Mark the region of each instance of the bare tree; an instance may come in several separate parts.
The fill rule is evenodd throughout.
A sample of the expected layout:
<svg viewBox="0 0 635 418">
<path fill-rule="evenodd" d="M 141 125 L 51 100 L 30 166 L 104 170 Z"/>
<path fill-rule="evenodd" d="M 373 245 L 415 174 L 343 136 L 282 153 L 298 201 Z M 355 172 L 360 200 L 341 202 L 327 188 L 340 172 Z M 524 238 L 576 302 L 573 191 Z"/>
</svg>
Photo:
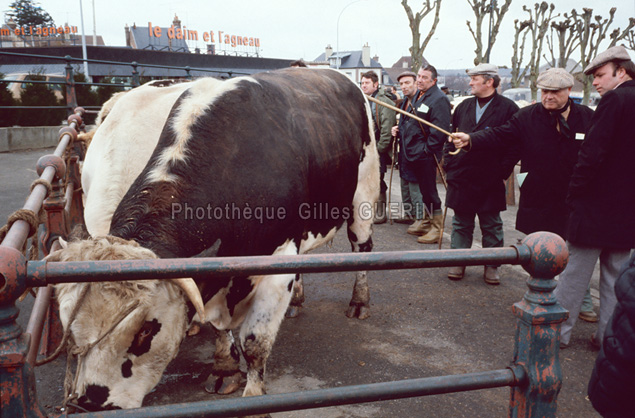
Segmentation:
<svg viewBox="0 0 635 418">
<path fill-rule="evenodd" d="M 630 49 L 635 49 L 635 18 L 629 18 L 629 23 L 627 27 L 622 31 L 618 28 L 613 31 L 610 36 L 611 40 L 609 47 L 615 46 L 621 40 L 626 40 L 629 44 Z"/>
<path fill-rule="evenodd" d="M 467 0 L 474 13 L 476 19 L 475 24 L 475 29 L 472 29 L 470 20 L 466 22 L 469 30 L 476 44 L 474 63 L 476 66 L 482 62 L 489 62 L 489 57 L 499 31 L 500 25 L 505 15 L 509 9 L 512 0 L 504 0 L 504 4 L 500 7 L 496 7 L 496 0 Z M 482 27 L 484 18 L 488 15 L 493 22 L 485 53 L 483 55 L 483 42 L 482 38 L 483 32 Z"/>
<path fill-rule="evenodd" d="M 572 16 L 565 13 L 564 20 L 557 22 L 552 22 L 550 32 L 546 39 L 549 51 L 551 56 L 551 60 L 544 57 L 550 63 L 551 67 L 555 67 L 566 68 L 568 62 L 572 54 L 577 48 L 579 44 L 579 39 L 576 34 Z M 557 43 L 557 54 L 556 51 L 556 41 Z"/>
<path fill-rule="evenodd" d="M 407 0 L 402 0 L 401 3 L 405 10 L 409 20 L 409 24 L 412 35 L 412 45 L 409 49 L 411 54 L 412 62 L 412 70 L 416 73 L 421 66 L 423 59 L 423 53 L 434 33 L 439 22 L 439 14 L 442 0 L 424 0 L 421 11 L 414 14 L 412 10 L 408 4 Z M 435 12 L 434 17 L 434 21 L 427 36 L 422 43 L 421 39 L 420 26 L 422 20 L 434 10 Z"/>
<path fill-rule="evenodd" d="M 588 8 L 584 8 L 581 14 L 572 9 L 572 18 L 575 25 L 575 31 L 579 39 L 580 59 L 580 64 L 582 69 L 587 67 L 592 60 L 597 54 L 601 43 L 605 39 L 614 17 L 617 8 L 611 8 L 609 12 L 609 17 L 605 19 L 598 15 L 593 16 L 593 10 Z M 592 77 L 584 74 L 581 72 L 574 75 L 583 83 L 584 87 L 583 103 L 588 104 L 592 86 Z M 624 31 L 620 32 L 619 28 L 613 31 L 610 36 L 611 40 L 609 47 L 616 45 L 618 41 L 628 36 L 629 31 L 635 24 L 635 19 L 631 18 L 629 26 Z"/>
<path fill-rule="evenodd" d="M 635 50 L 635 30 L 631 29 L 626 35 L 624 39 L 625 39 L 627 43 L 626 48 L 628 48 L 632 50 Z"/>
<path fill-rule="evenodd" d="M 513 88 L 515 88 L 519 86 L 524 78 L 528 69 L 527 67 L 524 67 L 521 73 L 521 68 L 524 55 L 524 51 L 527 34 L 529 33 L 528 28 L 533 23 L 529 20 L 520 22 L 517 18 L 514 22 L 514 26 L 515 30 L 513 47 L 512 64 L 511 79 L 510 83 Z M 522 34 L 522 40 L 519 47 L 519 39 Z"/>
<path fill-rule="evenodd" d="M 542 48 L 544 39 L 550 25 L 551 21 L 560 15 L 553 16 L 554 5 L 543 1 L 541 4 L 535 3 L 533 10 L 523 5 L 523 10 L 529 13 L 530 18 L 527 20 L 531 23 L 528 28 L 531 33 L 531 53 L 528 65 L 529 67 L 529 75 L 532 100 L 537 100 L 537 89 L 536 82 L 539 72 L 540 63 L 542 55 Z"/>
</svg>

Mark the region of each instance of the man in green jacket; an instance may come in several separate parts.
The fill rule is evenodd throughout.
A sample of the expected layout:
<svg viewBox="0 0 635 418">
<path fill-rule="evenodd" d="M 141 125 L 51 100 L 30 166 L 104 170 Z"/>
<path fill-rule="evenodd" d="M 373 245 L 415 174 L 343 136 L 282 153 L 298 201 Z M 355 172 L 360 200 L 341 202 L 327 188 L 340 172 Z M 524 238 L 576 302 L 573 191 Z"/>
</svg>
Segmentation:
<svg viewBox="0 0 635 418">
<path fill-rule="evenodd" d="M 376 206 L 374 222 L 377 224 L 386 222 L 386 196 L 387 186 L 384 177 L 388 165 L 391 161 L 392 147 L 392 140 L 391 129 L 396 123 L 396 112 L 386 107 L 370 102 L 376 142 L 380 160 L 380 196 Z M 394 102 L 387 97 L 383 88 L 379 88 L 379 79 L 377 74 L 372 70 L 362 74 L 361 82 L 361 88 L 364 93 L 381 101 L 390 105 L 395 106 Z"/>
</svg>

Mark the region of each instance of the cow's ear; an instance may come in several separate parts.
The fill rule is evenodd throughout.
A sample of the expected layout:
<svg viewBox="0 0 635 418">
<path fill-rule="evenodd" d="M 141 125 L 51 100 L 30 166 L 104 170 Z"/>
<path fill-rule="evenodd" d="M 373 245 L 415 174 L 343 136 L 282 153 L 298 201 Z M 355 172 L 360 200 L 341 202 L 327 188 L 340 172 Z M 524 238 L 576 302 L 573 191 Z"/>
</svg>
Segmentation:
<svg viewBox="0 0 635 418">
<path fill-rule="evenodd" d="M 62 248 L 62 249 L 66 249 L 68 245 L 68 242 L 63 239 L 64 238 L 59 237 L 58 239 L 59 243 Z"/>
</svg>

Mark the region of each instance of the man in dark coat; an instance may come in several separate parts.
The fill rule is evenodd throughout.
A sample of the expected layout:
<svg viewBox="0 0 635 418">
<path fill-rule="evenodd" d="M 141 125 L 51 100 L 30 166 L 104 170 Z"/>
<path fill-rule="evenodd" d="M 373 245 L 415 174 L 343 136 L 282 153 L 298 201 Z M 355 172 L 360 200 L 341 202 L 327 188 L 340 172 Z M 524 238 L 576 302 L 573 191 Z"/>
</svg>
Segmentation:
<svg viewBox="0 0 635 418">
<path fill-rule="evenodd" d="M 474 150 L 470 152 L 460 152 L 454 156 L 448 152 L 455 149 L 450 143 L 446 143 L 444 157 L 448 186 L 446 198 L 446 206 L 454 210 L 451 239 L 451 248 L 471 248 L 476 216 L 478 215 L 484 248 L 502 247 L 504 235 L 500 212 L 506 209 L 505 187 L 504 181 L 512 171 L 515 161 L 506 161 L 504 148 L 488 150 Z M 513 101 L 498 94 L 496 90 L 500 82 L 497 65 L 484 63 L 466 72 L 470 77 L 471 92 L 475 97 L 462 101 L 453 112 L 452 129 L 463 132 L 474 132 L 499 126 L 509 121 L 519 108 Z M 497 266 L 485 266 L 484 279 L 486 283 L 496 285 L 500 283 Z M 464 275 L 465 266 L 457 266 L 449 269 L 448 278 L 459 281 Z"/>
<path fill-rule="evenodd" d="M 602 347 L 597 357 L 588 388 L 588 394 L 594 408 L 604 417 L 621 418 L 632 417 L 635 406 L 635 381 L 634 377 L 635 365 L 635 253 L 626 267 L 616 282 L 615 291 L 617 302 L 612 316 L 606 328 Z"/>
<path fill-rule="evenodd" d="M 445 139 L 445 134 L 402 114 L 399 120 L 399 125 L 392 130 L 393 136 L 397 136 L 400 141 L 399 159 L 400 173 L 410 184 L 410 194 L 416 209 L 416 221 L 408 229 L 408 234 L 419 235 L 417 242 L 431 244 L 439 241 L 442 219 L 441 203 L 436 186 L 437 163 L 440 159 Z M 449 130 L 451 113 L 449 101 L 446 96 L 437 86 L 437 72 L 434 66 L 426 65 L 419 69 L 416 79 L 416 91 L 411 95 L 407 93 L 411 90 L 404 84 L 409 82 L 413 73 L 402 73 L 398 78 L 405 96 L 401 108 L 406 111 L 426 120 L 443 129 Z M 421 205 L 413 198 L 418 195 L 412 184 L 417 184 L 421 198 Z"/>
<path fill-rule="evenodd" d="M 574 82 L 573 76 L 561 68 L 552 68 L 538 75 L 537 85 L 541 90 L 541 102 L 520 109 L 509 122 L 501 126 L 469 134 L 458 132 L 451 140 L 457 148 L 465 148 L 469 150 L 492 150 L 507 146 L 514 155 L 513 162 L 521 161 L 519 184 L 521 192 L 516 221 L 516 229 L 526 234 L 538 231 L 549 231 L 566 238 L 566 228 L 568 216 L 568 209 L 565 201 L 572 172 L 577 160 L 578 152 L 588 129 L 593 111 L 587 107 L 575 103 L 568 97 Z"/>
<path fill-rule="evenodd" d="M 591 340 L 596 347 L 601 344 L 607 324 L 616 304 L 614 288 L 617 275 L 630 256 L 630 250 L 635 247 L 635 170 L 632 159 L 635 154 L 635 131 L 633 127 L 633 110 L 635 106 L 635 65 L 624 47 L 617 45 L 598 55 L 583 72 L 594 75 L 593 84 L 602 97 L 594 115 L 571 179 L 567 200 L 570 210 L 567 238 L 570 256 L 567 268 L 561 275 L 555 293 L 559 303 L 571 313 L 568 320 L 563 323 L 561 329 L 561 346 L 566 347 L 569 343 L 572 329 L 575 324 L 585 290 L 590 282 L 595 265 L 600 259 L 600 309 L 598 327 Z"/>
<path fill-rule="evenodd" d="M 380 195 L 376 205 L 374 223 L 378 224 L 385 223 L 387 218 L 386 207 L 386 199 L 387 186 L 384 177 L 392 158 L 392 142 L 391 129 L 396 123 L 395 111 L 383 106 L 370 102 L 372 118 L 373 119 L 375 139 L 380 161 Z M 365 94 L 375 98 L 394 107 L 395 103 L 387 97 L 383 88 L 379 87 L 379 76 L 372 70 L 362 74 L 360 87 Z"/>
</svg>

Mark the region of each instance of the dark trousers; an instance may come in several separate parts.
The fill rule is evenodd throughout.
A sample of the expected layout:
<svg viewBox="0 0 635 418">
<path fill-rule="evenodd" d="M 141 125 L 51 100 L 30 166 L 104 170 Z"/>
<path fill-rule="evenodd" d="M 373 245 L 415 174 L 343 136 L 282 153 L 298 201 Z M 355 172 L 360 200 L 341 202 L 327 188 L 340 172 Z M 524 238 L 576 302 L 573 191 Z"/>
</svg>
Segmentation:
<svg viewBox="0 0 635 418">
<path fill-rule="evenodd" d="M 379 156 L 380 168 L 379 166 L 380 174 L 380 193 L 382 194 L 386 193 L 388 188 L 384 178 L 387 171 L 387 166 L 390 161 L 390 158 L 388 154 L 384 153 L 380 153 Z"/>
<path fill-rule="evenodd" d="M 441 202 L 438 194 L 436 180 L 436 175 L 437 169 L 434 157 L 430 157 L 419 161 L 413 164 L 416 178 L 421 192 L 423 203 L 428 213 L 432 214 L 436 211 L 441 210 Z"/>
<path fill-rule="evenodd" d="M 461 212 L 455 210 L 452 223 L 451 244 L 451 249 L 467 249 L 471 248 L 473 239 L 473 234 L 475 226 L 475 217 L 478 216 L 480 227 L 482 234 L 482 248 L 490 248 L 503 247 L 504 234 L 503 229 L 503 224 L 499 211 L 481 212 L 476 213 L 472 212 Z"/>
</svg>

